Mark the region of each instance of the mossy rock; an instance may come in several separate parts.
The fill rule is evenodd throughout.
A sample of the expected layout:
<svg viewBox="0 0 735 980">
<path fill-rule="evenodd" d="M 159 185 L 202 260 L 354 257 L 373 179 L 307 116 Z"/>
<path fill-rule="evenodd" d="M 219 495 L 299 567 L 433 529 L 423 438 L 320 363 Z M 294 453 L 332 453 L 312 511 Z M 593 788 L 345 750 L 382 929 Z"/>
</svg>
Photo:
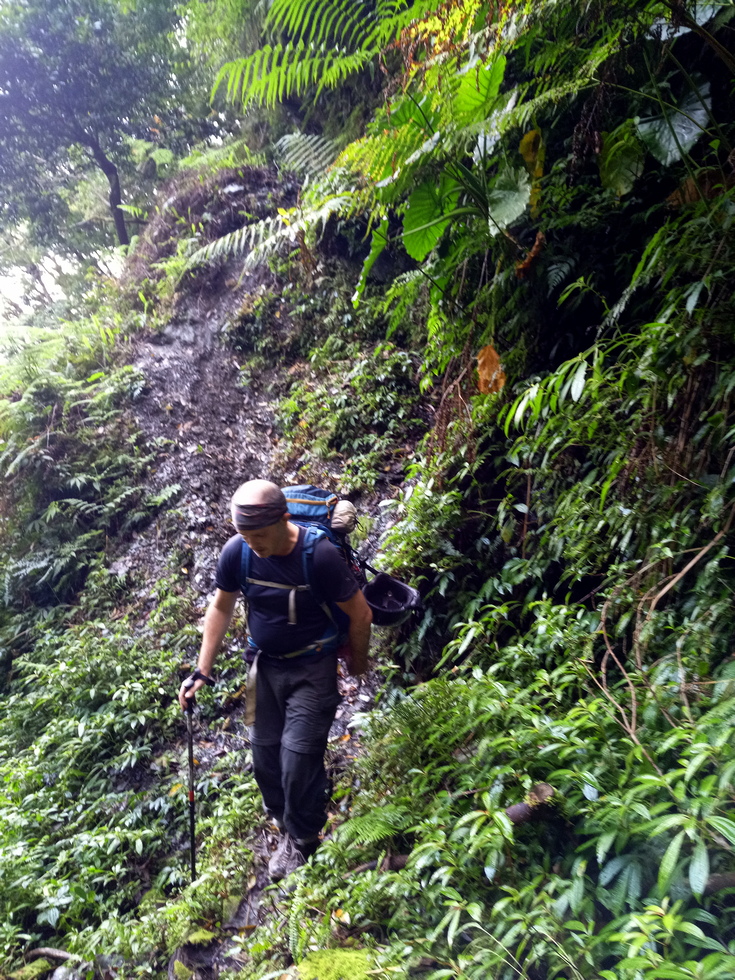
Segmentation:
<svg viewBox="0 0 735 980">
<path fill-rule="evenodd" d="M 51 963 L 46 959 L 42 958 L 31 962 L 9 975 L 10 980 L 33 980 L 51 972 L 55 969 L 55 965 Z"/>
<path fill-rule="evenodd" d="M 374 969 L 374 965 L 371 952 L 366 949 L 350 949 L 337 948 L 311 952 L 296 967 L 299 980 L 369 980 L 369 971 Z"/>
<path fill-rule="evenodd" d="M 206 945 L 214 941 L 217 937 L 216 933 L 210 931 L 202 928 L 192 932 L 186 936 L 185 943 L 189 945 Z"/>
</svg>

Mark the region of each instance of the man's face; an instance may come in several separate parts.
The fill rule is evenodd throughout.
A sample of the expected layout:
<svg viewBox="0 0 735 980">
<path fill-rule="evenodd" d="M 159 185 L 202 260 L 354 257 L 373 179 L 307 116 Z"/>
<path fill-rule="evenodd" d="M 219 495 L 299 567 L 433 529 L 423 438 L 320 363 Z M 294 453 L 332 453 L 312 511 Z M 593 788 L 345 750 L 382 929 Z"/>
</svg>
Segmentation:
<svg viewBox="0 0 735 980">
<path fill-rule="evenodd" d="M 239 531 L 239 532 L 253 552 L 260 558 L 268 558 L 275 554 L 283 545 L 283 538 L 286 527 L 284 520 L 255 530 Z"/>
</svg>

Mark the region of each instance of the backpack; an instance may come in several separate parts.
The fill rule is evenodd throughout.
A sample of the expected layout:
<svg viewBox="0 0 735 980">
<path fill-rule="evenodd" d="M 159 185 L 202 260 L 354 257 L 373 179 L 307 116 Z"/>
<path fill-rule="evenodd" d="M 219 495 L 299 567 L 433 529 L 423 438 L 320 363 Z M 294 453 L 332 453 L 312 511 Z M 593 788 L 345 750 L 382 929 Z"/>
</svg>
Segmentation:
<svg viewBox="0 0 735 980">
<path fill-rule="evenodd" d="M 354 508 L 348 501 L 341 501 L 335 493 L 309 485 L 299 485 L 281 488 L 287 500 L 289 517 L 293 523 L 306 528 L 302 551 L 302 569 L 305 584 L 293 587 L 274 583 L 267 584 L 277 587 L 290 588 L 292 595 L 289 605 L 289 622 L 295 622 L 295 592 L 309 590 L 314 600 L 337 628 L 341 636 L 346 635 L 350 618 L 332 602 L 327 602 L 319 591 L 319 583 L 314 581 L 313 568 L 314 551 L 318 542 L 326 537 L 339 552 L 356 578 L 361 588 L 366 581 L 346 536 L 356 523 Z M 247 599 L 247 585 L 257 581 L 250 578 L 252 551 L 243 539 L 241 556 L 240 585 Z M 335 520 L 335 527 L 331 526 L 334 517 L 340 518 L 340 511 L 347 512 L 353 521 Z"/>
</svg>

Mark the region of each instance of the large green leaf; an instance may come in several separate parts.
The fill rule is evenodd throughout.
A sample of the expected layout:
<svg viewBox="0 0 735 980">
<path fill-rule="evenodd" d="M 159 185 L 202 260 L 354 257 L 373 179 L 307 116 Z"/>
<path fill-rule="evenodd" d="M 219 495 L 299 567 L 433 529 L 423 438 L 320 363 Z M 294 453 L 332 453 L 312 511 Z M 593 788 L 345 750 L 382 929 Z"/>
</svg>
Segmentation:
<svg viewBox="0 0 735 980">
<path fill-rule="evenodd" d="M 709 860 L 707 848 L 703 841 L 699 841 L 695 847 L 689 870 L 689 880 L 692 891 L 696 896 L 701 897 L 706 886 L 709 874 Z"/>
<path fill-rule="evenodd" d="M 639 136 L 653 156 L 666 166 L 681 160 L 683 155 L 689 152 L 700 137 L 704 134 L 711 108 L 710 85 L 708 81 L 696 78 L 698 91 L 688 91 L 677 107 L 662 106 L 661 114 L 636 121 Z"/>
<path fill-rule="evenodd" d="M 732 844 L 735 844 L 735 820 L 729 818 L 716 816 L 711 816 L 706 818 L 706 822 L 712 826 Z"/>
<path fill-rule="evenodd" d="M 635 180 L 643 173 L 644 161 L 644 151 L 637 137 L 628 124 L 611 133 L 603 135 L 602 149 L 599 156 L 599 166 L 601 181 L 604 187 L 614 190 L 619 197 L 632 191 Z"/>
<path fill-rule="evenodd" d="M 677 864 L 681 847 L 684 840 L 685 832 L 683 829 L 672 839 L 665 852 L 659 867 L 658 882 L 659 890 L 663 895 L 666 891 Z"/>
<path fill-rule="evenodd" d="M 440 124 L 440 115 L 432 106 L 430 98 L 425 95 L 418 99 L 410 95 L 406 94 L 387 104 L 387 120 L 391 128 L 397 128 L 412 123 L 428 134 L 432 134 Z"/>
<path fill-rule="evenodd" d="M 442 236 L 451 219 L 451 212 L 455 206 L 460 192 L 459 184 L 444 174 L 438 184 L 434 182 L 427 182 L 419 186 L 410 196 L 403 222 L 403 239 L 405 248 L 411 257 L 421 262 L 436 245 Z"/>
<path fill-rule="evenodd" d="M 487 200 L 489 233 L 493 236 L 504 230 L 522 215 L 529 202 L 531 187 L 529 176 L 525 171 L 516 171 L 509 168 L 500 173 L 493 187 L 488 193 Z"/>
<path fill-rule="evenodd" d="M 496 100 L 505 74 L 506 56 L 500 55 L 489 64 L 479 65 L 470 69 L 461 76 L 453 101 L 454 112 L 458 122 L 465 125 L 485 119 L 492 109 Z"/>
</svg>

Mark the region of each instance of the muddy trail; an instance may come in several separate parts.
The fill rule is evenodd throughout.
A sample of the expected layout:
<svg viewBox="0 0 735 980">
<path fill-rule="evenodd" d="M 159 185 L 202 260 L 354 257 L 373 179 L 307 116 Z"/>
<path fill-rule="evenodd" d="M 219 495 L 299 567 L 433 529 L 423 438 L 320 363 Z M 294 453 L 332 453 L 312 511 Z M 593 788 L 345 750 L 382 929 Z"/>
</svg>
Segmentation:
<svg viewBox="0 0 735 980">
<path fill-rule="evenodd" d="M 298 474 L 273 463 L 278 440 L 272 399 L 284 382 L 286 368 L 259 377 L 257 384 L 243 385 L 240 358 L 229 341 L 230 327 L 249 290 L 261 289 L 264 284 L 246 280 L 235 289 L 211 290 L 185 298 L 162 332 L 148 332 L 135 339 L 131 362 L 145 376 L 144 394 L 133 404 L 134 422 L 156 456 L 147 481 L 146 491 L 171 496 L 156 519 L 124 546 L 111 565 L 111 572 L 135 583 L 132 598 L 138 610 L 141 631 L 153 606 L 152 583 L 172 574 L 180 575 L 192 596 L 192 605 L 200 623 L 214 588 L 214 572 L 219 551 L 233 531 L 229 520 L 229 499 L 236 485 L 250 478 L 267 477 L 282 483 L 303 482 Z M 210 944 L 185 946 L 174 955 L 168 972 L 174 977 L 176 961 L 198 978 L 207 978 L 235 965 L 229 955 L 236 951 L 230 937 L 252 931 L 268 912 L 260 903 L 261 892 L 270 885 L 266 865 L 278 842 L 276 829 L 263 824 L 241 843 L 254 854 L 254 871 L 237 910 Z M 326 766 L 335 780 L 360 750 L 358 733 L 349 727 L 355 713 L 370 710 L 378 685 L 378 676 L 371 672 L 360 679 L 349 677 L 340 663 L 339 688 L 343 698 L 330 734 Z M 247 745 L 243 691 L 234 691 L 229 699 L 227 725 L 209 728 L 198 709 L 194 714 L 195 773 L 200 780 L 225 753 Z M 386 524 L 378 496 L 368 501 L 358 501 L 358 509 L 373 516 L 376 535 Z M 182 721 L 180 742 L 174 747 L 183 763 L 186 755 L 186 732 Z M 182 679 L 196 664 L 194 647 L 181 668 Z M 242 649 L 244 637 L 224 641 L 231 653 Z M 364 557 L 372 559 L 374 538 L 362 547 Z M 186 866 L 189 851 L 182 850 L 181 861 Z"/>
</svg>

